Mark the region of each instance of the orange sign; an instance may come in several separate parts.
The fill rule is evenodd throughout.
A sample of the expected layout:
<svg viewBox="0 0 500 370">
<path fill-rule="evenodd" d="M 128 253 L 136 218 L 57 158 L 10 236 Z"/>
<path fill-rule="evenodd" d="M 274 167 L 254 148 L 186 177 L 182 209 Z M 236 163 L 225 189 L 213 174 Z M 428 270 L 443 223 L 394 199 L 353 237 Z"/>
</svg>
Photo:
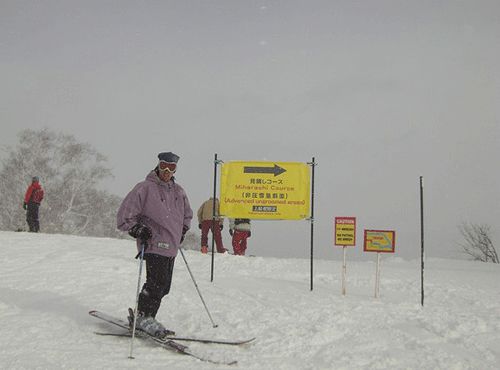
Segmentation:
<svg viewBox="0 0 500 370">
<path fill-rule="evenodd" d="M 385 230 L 364 230 L 364 252 L 373 252 L 394 253 L 395 249 L 395 231 Z"/>
</svg>

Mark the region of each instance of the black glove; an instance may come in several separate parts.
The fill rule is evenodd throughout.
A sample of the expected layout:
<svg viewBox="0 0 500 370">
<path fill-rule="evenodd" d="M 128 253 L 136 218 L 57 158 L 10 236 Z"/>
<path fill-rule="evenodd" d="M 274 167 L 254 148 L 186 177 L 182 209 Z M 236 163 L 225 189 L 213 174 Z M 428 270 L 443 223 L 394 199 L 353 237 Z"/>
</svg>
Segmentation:
<svg viewBox="0 0 500 370">
<path fill-rule="evenodd" d="M 189 229 L 186 225 L 183 226 L 182 235 L 180 241 L 181 244 L 184 241 L 185 235 Z"/>
<path fill-rule="evenodd" d="M 146 241 L 148 240 L 152 237 L 152 233 L 151 229 L 147 226 L 138 223 L 131 228 L 128 233 L 134 238 L 144 240 L 142 241 Z"/>
<path fill-rule="evenodd" d="M 199 229 L 201 230 L 202 228 L 202 224 L 200 224 L 202 223 L 198 224 Z"/>
<path fill-rule="evenodd" d="M 248 231 L 248 237 L 251 237 L 251 231 Z"/>
<path fill-rule="evenodd" d="M 223 229 L 223 224 L 221 224 L 219 225 L 221 232 Z"/>
<path fill-rule="evenodd" d="M 230 228 L 229 233 L 232 237 L 233 235 L 233 230 L 231 229 Z"/>
<path fill-rule="evenodd" d="M 26 210 L 27 208 L 27 203 L 25 202 L 23 202 L 23 209 Z"/>
</svg>

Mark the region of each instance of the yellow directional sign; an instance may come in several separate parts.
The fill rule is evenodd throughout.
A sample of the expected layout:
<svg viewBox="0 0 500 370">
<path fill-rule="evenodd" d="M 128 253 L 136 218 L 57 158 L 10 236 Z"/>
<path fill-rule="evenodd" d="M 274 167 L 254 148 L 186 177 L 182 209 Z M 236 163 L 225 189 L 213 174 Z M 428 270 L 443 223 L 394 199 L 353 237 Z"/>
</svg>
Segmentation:
<svg viewBox="0 0 500 370">
<path fill-rule="evenodd" d="M 307 164 L 298 162 L 256 162 L 230 161 L 222 165 L 220 198 L 220 213 L 226 217 L 258 219 L 303 219 L 310 216 L 310 168 Z"/>
</svg>

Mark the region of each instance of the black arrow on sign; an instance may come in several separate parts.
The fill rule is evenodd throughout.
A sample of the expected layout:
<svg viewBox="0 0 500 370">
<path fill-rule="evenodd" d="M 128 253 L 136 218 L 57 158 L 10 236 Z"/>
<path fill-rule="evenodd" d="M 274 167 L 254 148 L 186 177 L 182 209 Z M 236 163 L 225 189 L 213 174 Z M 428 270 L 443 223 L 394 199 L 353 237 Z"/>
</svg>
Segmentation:
<svg viewBox="0 0 500 370">
<path fill-rule="evenodd" d="M 255 167 L 245 166 L 244 169 L 244 173 L 250 173 L 269 174 L 274 174 L 275 177 L 287 171 L 283 168 L 275 164 L 273 167 Z"/>
</svg>

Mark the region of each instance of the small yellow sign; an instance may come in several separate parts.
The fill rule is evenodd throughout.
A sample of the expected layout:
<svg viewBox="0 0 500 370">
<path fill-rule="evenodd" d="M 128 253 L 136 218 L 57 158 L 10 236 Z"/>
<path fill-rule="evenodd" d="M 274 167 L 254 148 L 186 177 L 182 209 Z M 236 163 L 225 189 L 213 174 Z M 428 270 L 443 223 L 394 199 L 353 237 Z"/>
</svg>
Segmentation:
<svg viewBox="0 0 500 370">
<path fill-rule="evenodd" d="M 377 252 L 394 253 L 395 249 L 395 231 L 385 230 L 364 230 L 364 252 Z"/>
<path fill-rule="evenodd" d="M 335 217 L 335 245 L 340 246 L 355 246 L 356 242 L 356 217 Z"/>
<path fill-rule="evenodd" d="M 307 164 L 298 162 L 257 162 L 231 161 L 223 164 L 221 173 L 220 206 L 220 213 L 226 217 L 258 219 L 303 219 L 310 216 L 310 168 Z"/>
</svg>

